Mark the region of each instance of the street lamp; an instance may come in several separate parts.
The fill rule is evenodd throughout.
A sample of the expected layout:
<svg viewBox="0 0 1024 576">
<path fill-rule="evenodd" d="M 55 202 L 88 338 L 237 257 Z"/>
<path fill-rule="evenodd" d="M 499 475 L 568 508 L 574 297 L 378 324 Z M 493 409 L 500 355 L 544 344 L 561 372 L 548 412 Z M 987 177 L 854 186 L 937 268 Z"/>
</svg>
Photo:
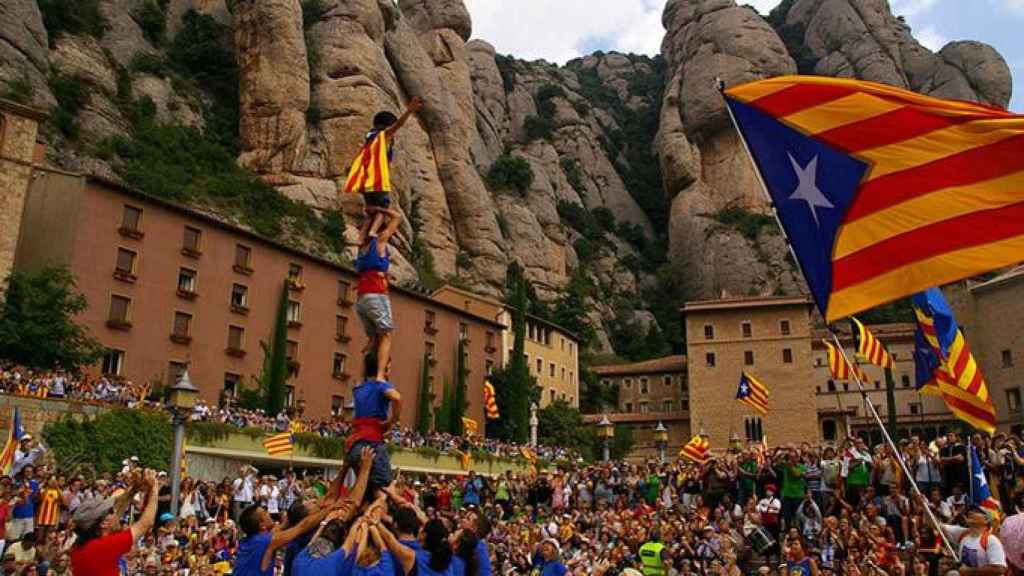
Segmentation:
<svg viewBox="0 0 1024 576">
<path fill-rule="evenodd" d="M 530 424 L 530 445 L 536 449 L 537 444 L 537 434 L 539 422 L 537 415 L 538 406 L 535 402 L 531 404 L 529 426 Z"/>
<path fill-rule="evenodd" d="M 730 441 L 730 449 L 736 451 L 742 450 L 742 441 L 739 435 L 735 431 L 731 434 Z"/>
<path fill-rule="evenodd" d="M 666 459 L 666 450 L 668 442 L 668 430 L 664 427 L 663 423 L 659 420 L 656 428 L 654 429 L 653 438 L 658 451 L 660 462 L 664 463 Z"/>
<path fill-rule="evenodd" d="M 608 462 L 610 459 L 610 450 L 611 442 L 614 436 L 614 425 L 608 420 L 607 415 L 603 415 L 601 421 L 597 423 L 598 435 L 603 441 L 603 461 Z"/>
<path fill-rule="evenodd" d="M 194 386 L 186 369 L 171 389 L 166 407 L 171 411 L 174 430 L 174 447 L 172 461 L 170 467 L 171 489 L 171 514 L 177 516 L 179 505 L 181 474 L 181 464 L 183 456 L 185 424 L 198 396 L 199 390 Z"/>
</svg>

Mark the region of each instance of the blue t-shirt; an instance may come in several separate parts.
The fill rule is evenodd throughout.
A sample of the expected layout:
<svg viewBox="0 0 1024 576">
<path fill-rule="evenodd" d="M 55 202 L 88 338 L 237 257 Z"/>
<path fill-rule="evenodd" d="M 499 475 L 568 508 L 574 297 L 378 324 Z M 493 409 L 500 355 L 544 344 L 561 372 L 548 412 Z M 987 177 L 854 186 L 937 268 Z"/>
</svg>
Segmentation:
<svg viewBox="0 0 1024 576">
<path fill-rule="evenodd" d="M 419 541 L 414 539 L 412 540 L 399 540 L 399 543 L 411 549 L 414 553 L 418 553 L 421 549 Z M 400 563 L 396 560 L 394 563 L 394 576 L 407 576 Z M 409 572 L 411 573 L 415 573 L 415 569 Z"/>
<path fill-rule="evenodd" d="M 288 544 L 285 549 L 284 567 L 283 576 L 292 576 L 293 565 L 297 557 L 302 553 L 313 537 L 315 530 L 312 530 L 300 536 L 295 540 Z"/>
<path fill-rule="evenodd" d="M 274 563 L 272 561 L 267 571 L 261 570 L 261 562 L 265 552 L 269 548 L 272 538 L 270 532 L 264 532 L 244 539 L 240 541 L 234 564 L 233 576 L 273 576 Z"/>
<path fill-rule="evenodd" d="M 353 388 L 354 404 L 354 418 L 375 418 L 381 420 L 387 420 L 391 401 L 384 395 L 394 387 L 389 382 L 374 380 L 367 380 Z"/>
<path fill-rule="evenodd" d="M 304 548 L 295 558 L 292 568 L 292 575 L 297 576 L 319 576 L 323 575 L 348 576 L 352 574 L 355 566 L 355 552 L 346 556 L 344 549 L 339 548 L 329 555 L 322 557 L 313 557 L 309 552 L 309 548 Z"/>
<path fill-rule="evenodd" d="M 531 576 L 564 576 L 567 572 L 567 568 L 560 562 L 556 560 L 548 562 L 544 560 L 540 554 L 535 554 L 533 561 L 533 568 L 531 572 Z"/>
<path fill-rule="evenodd" d="M 34 479 L 29 481 L 30 489 L 30 494 L 25 504 L 14 507 L 12 511 L 12 517 L 16 519 L 34 518 L 35 514 L 35 498 L 38 494 L 39 490 L 39 484 L 37 480 Z"/>
<path fill-rule="evenodd" d="M 355 267 L 357 273 L 370 272 L 377 272 L 388 273 L 390 265 L 390 252 L 386 247 L 383 255 L 379 255 L 377 237 L 371 238 L 365 251 L 360 251 L 357 255 Z"/>
<path fill-rule="evenodd" d="M 464 561 L 458 557 L 453 555 L 449 565 L 445 571 L 436 571 L 430 568 L 431 553 L 421 549 L 416 551 L 416 560 L 417 576 L 464 576 L 466 571 Z"/>
<path fill-rule="evenodd" d="M 476 552 L 478 567 L 478 576 L 492 576 L 492 571 L 488 549 L 486 543 L 483 539 L 480 539 L 477 544 L 475 552 Z"/>
<path fill-rule="evenodd" d="M 394 560 L 390 552 L 386 551 L 381 554 L 379 562 L 373 566 L 363 567 L 356 565 L 352 572 L 352 576 L 392 576 L 395 572 L 395 567 L 399 563 Z"/>
</svg>

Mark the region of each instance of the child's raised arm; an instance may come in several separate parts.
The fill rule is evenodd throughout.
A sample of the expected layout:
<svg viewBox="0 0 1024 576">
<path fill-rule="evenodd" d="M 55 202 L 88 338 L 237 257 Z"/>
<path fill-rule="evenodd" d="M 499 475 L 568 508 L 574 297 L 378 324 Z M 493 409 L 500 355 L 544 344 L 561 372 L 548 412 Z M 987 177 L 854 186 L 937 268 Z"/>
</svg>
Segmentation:
<svg viewBox="0 0 1024 576">
<path fill-rule="evenodd" d="M 394 124 L 387 128 L 385 132 L 386 136 L 390 138 L 404 125 L 410 116 L 423 108 L 423 101 L 418 95 L 410 100 L 405 111 Z"/>
</svg>

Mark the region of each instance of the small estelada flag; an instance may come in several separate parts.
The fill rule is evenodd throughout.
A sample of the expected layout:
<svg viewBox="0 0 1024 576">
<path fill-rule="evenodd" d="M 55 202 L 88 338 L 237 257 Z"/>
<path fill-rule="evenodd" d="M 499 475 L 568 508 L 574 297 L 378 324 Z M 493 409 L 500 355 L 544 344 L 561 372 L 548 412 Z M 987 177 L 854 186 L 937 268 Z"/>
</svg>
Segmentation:
<svg viewBox="0 0 1024 576">
<path fill-rule="evenodd" d="M 768 413 L 768 405 L 769 393 L 767 388 L 758 380 L 746 372 L 742 372 L 736 395 L 736 400 L 747 404 L 763 415 Z"/>
</svg>

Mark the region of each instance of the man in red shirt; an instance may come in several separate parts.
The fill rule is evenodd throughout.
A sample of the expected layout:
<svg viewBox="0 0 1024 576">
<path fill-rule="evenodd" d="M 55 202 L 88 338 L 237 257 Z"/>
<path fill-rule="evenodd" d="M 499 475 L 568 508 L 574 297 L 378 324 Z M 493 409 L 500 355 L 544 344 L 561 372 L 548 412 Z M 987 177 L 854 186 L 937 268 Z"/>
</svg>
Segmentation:
<svg viewBox="0 0 1024 576">
<path fill-rule="evenodd" d="M 144 509 L 138 521 L 125 530 L 114 531 L 118 522 L 115 509 L 116 503 L 115 498 L 96 498 L 83 502 L 76 511 L 73 517 L 76 540 L 70 554 L 73 573 L 100 576 L 119 576 L 119 558 L 129 552 L 137 541 L 152 528 L 156 515 L 159 485 L 155 471 L 147 469 L 144 474 L 144 481 L 147 494 Z"/>
</svg>

